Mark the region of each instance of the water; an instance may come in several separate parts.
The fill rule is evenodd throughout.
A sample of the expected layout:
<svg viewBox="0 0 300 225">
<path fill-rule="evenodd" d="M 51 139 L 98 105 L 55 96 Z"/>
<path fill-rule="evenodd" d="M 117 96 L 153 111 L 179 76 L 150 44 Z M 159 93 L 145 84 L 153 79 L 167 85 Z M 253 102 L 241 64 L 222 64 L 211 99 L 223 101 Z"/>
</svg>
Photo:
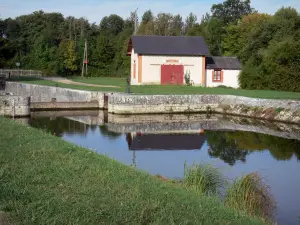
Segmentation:
<svg viewBox="0 0 300 225">
<path fill-rule="evenodd" d="M 144 170 L 154 175 L 158 174 L 170 178 L 183 178 L 184 164 L 207 162 L 221 168 L 224 175 L 231 179 L 252 172 L 259 172 L 270 187 L 277 204 L 277 224 L 299 224 L 300 205 L 300 128 L 295 125 L 291 125 L 275 123 L 269 123 L 241 118 L 199 115 L 190 116 L 186 115 L 126 116 L 107 115 L 105 112 L 88 111 L 82 112 L 46 112 L 34 113 L 29 121 L 23 122 L 61 137 L 65 140 L 94 150 L 100 154 L 105 154 L 125 164 L 136 166 L 137 169 Z"/>
</svg>

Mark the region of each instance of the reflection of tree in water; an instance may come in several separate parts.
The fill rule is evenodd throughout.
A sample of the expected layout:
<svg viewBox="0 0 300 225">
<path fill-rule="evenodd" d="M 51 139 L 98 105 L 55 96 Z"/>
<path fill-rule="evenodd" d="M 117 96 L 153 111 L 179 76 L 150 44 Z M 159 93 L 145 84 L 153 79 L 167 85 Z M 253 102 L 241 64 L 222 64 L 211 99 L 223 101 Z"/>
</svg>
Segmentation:
<svg viewBox="0 0 300 225">
<path fill-rule="evenodd" d="M 227 138 L 226 134 L 228 133 L 224 132 L 215 132 L 207 131 L 206 133 L 207 141 L 210 147 L 209 148 L 208 152 L 211 157 L 219 158 L 230 165 L 235 165 L 236 161 L 240 161 L 244 162 L 246 161 L 246 157 L 250 152 L 246 150 L 240 149 L 235 141 Z"/>
<path fill-rule="evenodd" d="M 37 118 L 31 119 L 30 124 L 32 126 L 36 128 L 38 128 L 55 135 L 57 136 L 61 136 L 64 134 L 75 134 L 73 133 L 82 134 L 86 134 L 86 132 L 89 128 L 89 126 L 76 121 L 74 121 L 64 118 L 60 117 L 52 119 L 52 118 L 47 117 L 43 117 L 41 118 Z"/>
<path fill-rule="evenodd" d="M 121 133 L 117 133 L 112 131 L 109 131 L 106 125 L 100 125 L 99 127 L 100 133 L 104 136 L 106 136 L 110 138 L 111 139 L 116 139 L 122 135 Z"/>
<path fill-rule="evenodd" d="M 208 143 L 210 146 L 209 154 L 214 157 L 218 157 L 222 159 L 231 165 L 233 165 L 237 159 L 238 160 L 245 161 L 247 155 L 254 151 L 270 151 L 270 153 L 275 159 L 280 160 L 289 160 L 295 155 L 300 161 L 300 141 L 298 140 L 286 139 L 278 137 L 263 134 L 247 132 L 238 131 L 236 132 L 207 132 Z"/>
<path fill-rule="evenodd" d="M 282 138 L 263 134 L 247 132 L 234 132 L 228 134 L 228 138 L 235 140 L 240 148 L 249 150 L 254 151 L 262 151 L 269 150 L 271 155 L 278 160 L 289 160 L 295 155 L 300 160 L 300 140 L 286 139 Z"/>
</svg>

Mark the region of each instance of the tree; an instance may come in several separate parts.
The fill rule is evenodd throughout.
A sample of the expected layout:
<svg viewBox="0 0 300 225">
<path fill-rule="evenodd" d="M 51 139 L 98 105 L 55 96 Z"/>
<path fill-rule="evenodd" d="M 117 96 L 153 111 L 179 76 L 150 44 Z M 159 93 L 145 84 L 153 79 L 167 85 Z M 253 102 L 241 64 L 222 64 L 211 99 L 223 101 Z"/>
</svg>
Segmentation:
<svg viewBox="0 0 300 225">
<path fill-rule="evenodd" d="M 251 1 L 249 0 L 227 0 L 222 3 L 218 4 L 214 4 L 211 9 L 212 16 L 222 21 L 225 25 L 229 25 L 231 23 L 238 21 L 242 16 L 250 14 L 256 11 L 250 6 Z"/>
<path fill-rule="evenodd" d="M 172 15 L 169 13 L 159 13 L 155 21 L 155 33 L 156 35 L 165 36 L 170 36 L 171 34 L 171 27 Z"/>
<path fill-rule="evenodd" d="M 138 34 L 145 35 L 154 35 L 155 33 L 155 24 L 154 20 L 155 20 L 154 16 L 151 10 L 149 10 L 145 12 L 142 17 L 142 21 L 140 25 L 138 30 Z"/>
<path fill-rule="evenodd" d="M 64 40 L 64 41 L 60 43 L 60 49 L 61 53 L 63 56 L 63 60 L 64 70 L 65 70 L 67 74 L 73 74 L 78 70 L 78 66 L 77 59 L 75 51 L 75 42 L 72 40 Z"/>
<path fill-rule="evenodd" d="M 178 36 L 182 34 L 183 34 L 183 30 L 184 24 L 182 20 L 182 18 L 179 14 L 174 16 L 173 16 L 171 20 L 170 34 L 173 36 Z"/>
<path fill-rule="evenodd" d="M 187 34 L 189 29 L 193 28 L 196 24 L 197 20 L 197 16 L 195 14 L 191 13 L 187 16 L 187 17 L 185 21 L 184 32 L 184 34 Z"/>
<path fill-rule="evenodd" d="M 142 24 L 146 24 L 150 22 L 153 22 L 154 20 L 154 16 L 151 10 L 148 10 L 143 14 L 142 19 Z"/>
<path fill-rule="evenodd" d="M 114 58 L 115 54 L 112 41 L 110 39 L 106 34 L 101 34 L 97 39 L 93 46 L 92 47 L 93 51 L 90 55 L 90 64 L 95 67 L 99 69 L 98 77 L 100 75 L 105 75 L 107 76 L 111 74 L 110 68 Z"/>
<path fill-rule="evenodd" d="M 299 46 L 300 28 L 299 30 L 300 21 L 300 17 L 295 9 L 289 8 L 282 8 L 276 12 L 274 16 L 267 16 L 253 17 L 250 23 L 252 26 L 246 26 L 245 22 L 241 24 L 241 30 L 250 27 L 247 34 L 247 38 L 243 37 L 239 43 L 245 45 L 241 49 L 239 54 L 245 66 L 239 78 L 239 81 L 242 88 L 294 91 L 299 91 L 299 80 L 300 76 L 299 67 L 299 61 L 300 57 Z M 248 22 L 250 20 L 244 20 Z"/>
<path fill-rule="evenodd" d="M 226 29 L 226 35 L 223 39 L 222 48 L 224 55 L 233 56 L 238 56 L 243 62 L 247 61 L 253 52 L 249 53 L 246 53 L 246 49 L 248 45 L 252 41 L 252 35 L 255 35 L 260 29 L 260 27 L 264 25 L 272 16 L 265 14 L 254 13 L 243 17 L 238 24 L 233 24 L 229 25 Z"/>
<path fill-rule="evenodd" d="M 221 47 L 223 36 L 224 38 L 224 28 L 223 23 L 222 21 L 214 17 L 210 19 L 207 25 L 207 36 L 206 40 L 210 50 L 210 53 L 213 55 L 218 56 L 222 55 L 222 47 Z"/>
<path fill-rule="evenodd" d="M 115 14 L 112 14 L 112 15 L 104 17 L 101 21 L 100 26 L 100 32 L 103 32 L 108 33 L 113 35 L 117 35 L 123 31 L 124 27 L 124 20 L 119 16 Z"/>
</svg>

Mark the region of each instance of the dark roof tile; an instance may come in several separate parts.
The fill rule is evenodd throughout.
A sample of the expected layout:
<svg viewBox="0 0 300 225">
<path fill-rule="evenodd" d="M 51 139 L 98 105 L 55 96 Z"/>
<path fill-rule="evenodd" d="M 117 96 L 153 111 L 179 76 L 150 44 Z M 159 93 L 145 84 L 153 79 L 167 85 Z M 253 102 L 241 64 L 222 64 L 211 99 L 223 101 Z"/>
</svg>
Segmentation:
<svg viewBox="0 0 300 225">
<path fill-rule="evenodd" d="M 205 43 L 204 38 L 200 36 L 194 36 L 190 37 L 186 36 L 132 36 L 131 40 L 134 49 L 136 53 L 144 55 L 162 55 L 195 56 L 210 56 L 208 48 Z"/>
<path fill-rule="evenodd" d="M 220 57 L 214 56 L 212 57 L 207 57 L 206 60 L 206 68 L 209 69 L 220 69 L 237 70 L 241 70 L 242 68 L 242 66 L 238 58 L 236 57 Z"/>
</svg>

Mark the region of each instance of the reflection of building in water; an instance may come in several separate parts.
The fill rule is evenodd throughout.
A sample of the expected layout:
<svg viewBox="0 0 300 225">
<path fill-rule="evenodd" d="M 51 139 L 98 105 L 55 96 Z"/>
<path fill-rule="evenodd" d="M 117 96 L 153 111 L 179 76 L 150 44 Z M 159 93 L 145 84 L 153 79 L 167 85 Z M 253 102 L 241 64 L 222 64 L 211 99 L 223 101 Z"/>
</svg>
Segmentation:
<svg viewBox="0 0 300 225">
<path fill-rule="evenodd" d="M 136 158 L 136 151 L 153 150 L 200 150 L 205 142 L 206 140 L 203 129 L 198 133 L 144 133 L 127 133 L 126 138 L 128 144 L 128 148 L 133 151 L 132 161 L 134 162 L 132 164 L 135 168 L 137 163 Z"/>
<path fill-rule="evenodd" d="M 200 150 L 206 139 L 202 131 L 198 133 L 150 133 L 144 133 L 146 134 L 138 133 L 131 133 L 127 134 L 127 141 L 129 150 L 195 150 L 199 149 Z"/>
</svg>

